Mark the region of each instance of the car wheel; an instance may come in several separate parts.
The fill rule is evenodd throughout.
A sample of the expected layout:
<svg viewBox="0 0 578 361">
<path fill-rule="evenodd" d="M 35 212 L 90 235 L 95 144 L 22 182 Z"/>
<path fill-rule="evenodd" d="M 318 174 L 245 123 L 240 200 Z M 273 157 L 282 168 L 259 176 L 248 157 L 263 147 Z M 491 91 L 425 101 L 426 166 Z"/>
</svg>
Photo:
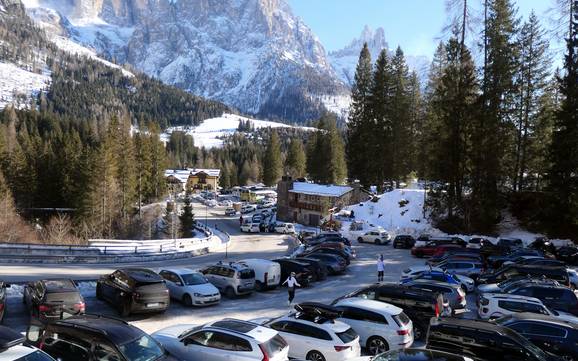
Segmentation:
<svg viewBox="0 0 578 361">
<path fill-rule="evenodd" d="M 183 297 L 182 302 L 185 306 L 189 307 L 193 304 L 191 296 L 189 294 L 185 294 Z"/>
<path fill-rule="evenodd" d="M 96 289 L 96 298 L 101 301 L 103 300 L 102 290 L 99 284 L 97 284 Z"/>
<path fill-rule="evenodd" d="M 131 311 L 131 306 L 129 301 L 124 301 L 121 307 L 120 313 L 121 317 L 127 317 L 130 315 Z"/>
<path fill-rule="evenodd" d="M 323 355 L 320 352 L 316 351 L 311 351 L 307 354 L 306 359 L 306 360 L 315 361 L 325 361 L 325 359 Z"/>
<path fill-rule="evenodd" d="M 383 338 L 378 336 L 375 336 L 368 339 L 366 347 L 367 351 L 370 355 L 375 355 L 383 353 L 389 350 L 389 346 L 387 342 Z"/>
<path fill-rule="evenodd" d="M 226 297 L 230 299 L 236 298 L 235 297 L 236 295 L 234 289 L 231 287 L 227 287 L 225 293 Z"/>
<path fill-rule="evenodd" d="M 363 238 L 362 237 L 358 237 L 357 241 L 359 242 L 357 243 L 362 243 L 363 242 Z"/>
<path fill-rule="evenodd" d="M 415 326 L 414 324 L 414 339 L 419 340 L 421 340 L 424 336 L 423 330 L 422 330 L 420 326 Z"/>
</svg>

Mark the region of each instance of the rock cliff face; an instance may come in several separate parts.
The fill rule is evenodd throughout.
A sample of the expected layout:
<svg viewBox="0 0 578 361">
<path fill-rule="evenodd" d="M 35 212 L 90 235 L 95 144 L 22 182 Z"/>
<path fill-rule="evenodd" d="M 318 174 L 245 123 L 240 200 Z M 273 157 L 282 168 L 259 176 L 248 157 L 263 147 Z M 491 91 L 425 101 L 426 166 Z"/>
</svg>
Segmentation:
<svg viewBox="0 0 578 361">
<path fill-rule="evenodd" d="M 347 97 L 349 90 L 337 75 L 327 58 L 323 47 L 308 27 L 293 14 L 284 0 L 24 0 L 28 13 L 50 32 L 95 49 L 98 53 L 119 63 L 128 63 L 147 74 L 195 94 L 222 101 L 245 112 L 296 121 L 303 121 L 315 118 L 325 107 L 326 100 Z"/>
</svg>

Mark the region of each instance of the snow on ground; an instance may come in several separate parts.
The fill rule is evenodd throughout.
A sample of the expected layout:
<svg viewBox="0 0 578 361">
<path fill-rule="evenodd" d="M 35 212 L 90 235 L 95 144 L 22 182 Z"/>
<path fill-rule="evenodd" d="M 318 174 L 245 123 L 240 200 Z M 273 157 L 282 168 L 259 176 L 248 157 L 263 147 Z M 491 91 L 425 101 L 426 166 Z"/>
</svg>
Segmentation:
<svg viewBox="0 0 578 361">
<path fill-rule="evenodd" d="M 276 122 L 259 120 L 232 114 L 225 113 L 220 117 L 212 118 L 204 120 L 198 127 L 185 127 L 181 126 L 168 128 L 161 136 L 162 142 L 168 142 L 170 135 L 173 131 L 183 131 L 193 136 L 194 140 L 196 146 L 208 148 L 220 147 L 223 145 L 224 137 L 235 133 L 241 120 L 246 121 L 250 121 L 255 128 L 264 128 L 268 127 L 275 128 L 281 128 L 294 127 L 290 125 Z M 315 128 L 307 127 L 295 127 L 304 130 L 311 131 L 317 130 Z"/>
<path fill-rule="evenodd" d="M 34 73 L 21 68 L 12 63 L 0 62 L 0 109 L 4 108 L 7 105 L 16 101 L 16 97 L 22 96 L 26 99 L 29 99 L 31 95 L 35 95 L 40 91 L 48 87 L 51 79 L 49 71 L 42 74 Z M 28 106 L 28 101 L 15 104 L 15 105 L 20 108 Z"/>
</svg>

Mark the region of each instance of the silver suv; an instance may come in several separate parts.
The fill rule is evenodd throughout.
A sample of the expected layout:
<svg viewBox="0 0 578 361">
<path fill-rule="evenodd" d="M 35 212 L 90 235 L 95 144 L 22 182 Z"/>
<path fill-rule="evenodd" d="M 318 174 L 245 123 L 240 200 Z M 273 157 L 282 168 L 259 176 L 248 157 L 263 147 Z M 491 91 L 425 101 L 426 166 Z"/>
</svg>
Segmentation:
<svg viewBox="0 0 578 361">
<path fill-rule="evenodd" d="M 255 286 L 255 271 L 244 264 L 231 262 L 227 264 L 223 263 L 219 263 L 200 270 L 211 283 L 218 288 L 220 292 L 229 298 L 233 298 L 236 296 L 251 294 L 254 290 Z"/>
<path fill-rule="evenodd" d="M 465 309 L 466 305 L 466 295 L 460 284 L 452 284 L 435 280 L 419 279 L 414 279 L 409 281 L 404 282 L 403 285 L 416 289 L 427 290 L 437 293 L 442 293 L 445 300 L 447 300 L 453 311 L 457 309 Z"/>
</svg>

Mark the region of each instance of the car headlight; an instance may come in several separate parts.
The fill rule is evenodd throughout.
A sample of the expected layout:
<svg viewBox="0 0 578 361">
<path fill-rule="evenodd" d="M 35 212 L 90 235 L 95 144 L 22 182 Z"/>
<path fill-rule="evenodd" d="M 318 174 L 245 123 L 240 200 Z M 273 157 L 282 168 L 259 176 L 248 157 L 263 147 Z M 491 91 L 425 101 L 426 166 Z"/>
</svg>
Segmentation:
<svg viewBox="0 0 578 361">
<path fill-rule="evenodd" d="M 194 297 L 203 297 L 203 295 L 199 293 L 194 293 L 194 295 L 193 293 Z"/>
</svg>

